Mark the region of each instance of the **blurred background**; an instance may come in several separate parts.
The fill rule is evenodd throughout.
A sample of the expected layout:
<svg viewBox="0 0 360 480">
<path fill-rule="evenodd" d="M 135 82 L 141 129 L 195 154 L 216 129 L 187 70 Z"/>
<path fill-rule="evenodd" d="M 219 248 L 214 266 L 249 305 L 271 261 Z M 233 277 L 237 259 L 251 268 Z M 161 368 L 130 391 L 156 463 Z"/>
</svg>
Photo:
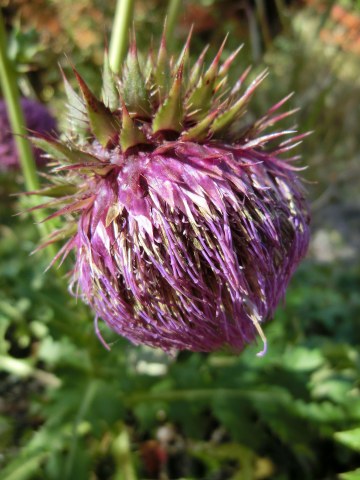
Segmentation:
<svg viewBox="0 0 360 480">
<path fill-rule="evenodd" d="M 314 131 L 297 149 L 308 168 L 303 174 L 312 208 L 312 243 L 307 257 L 296 273 L 274 320 L 265 327 L 270 349 L 264 358 L 255 357 L 259 346 L 250 346 L 238 357 L 225 352 L 209 354 L 181 353 L 172 359 L 158 351 L 135 346 L 105 330 L 104 334 L 112 349 L 108 353 L 94 334 L 92 314 L 68 294 L 66 280 L 52 271 L 43 274 L 48 262 L 45 254 L 30 255 L 40 240 L 32 216 L 13 216 L 22 209 L 24 200 L 10 194 L 24 190 L 20 169 L 0 167 L 0 473 L 1 480 L 111 480 L 159 479 L 250 480 L 255 479 L 300 480 L 360 480 L 360 132 L 360 0 L 182 0 L 170 48 L 177 53 L 194 22 L 192 53 L 197 55 L 208 42 L 215 52 L 226 32 L 230 32 L 225 55 L 242 43 L 246 44 L 233 71 L 234 78 L 250 63 L 255 73 L 269 65 L 271 74 L 256 94 L 252 110 L 255 116 L 292 91 L 291 107 L 302 107 L 295 119 L 301 132 Z M 69 73 L 69 57 L 89 83 L 100 88 L 102 56 L 110 35 L 115 2 L 98 0 L 0 0 L 8 35 L 8 54 L 16 66 L 21 96 L 43 102 L 57 119 L 60 132 L 66 116 L 65 96 L 58 64 Z M 136 0 L 134 16 L 140 52 L 148 47 L 151 36 L 157 45 L 169 2 L 164 0 Z"/>
</svg>

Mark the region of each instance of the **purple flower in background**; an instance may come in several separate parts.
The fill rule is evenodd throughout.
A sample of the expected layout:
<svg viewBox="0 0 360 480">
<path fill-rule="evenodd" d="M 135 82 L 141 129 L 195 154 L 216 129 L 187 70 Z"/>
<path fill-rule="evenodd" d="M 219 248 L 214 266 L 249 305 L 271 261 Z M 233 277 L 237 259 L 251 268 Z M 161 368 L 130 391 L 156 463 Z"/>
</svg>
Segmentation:
<svg viewBox="0 0 360 480">
<path fill-rule="evenodd" d="M 19 168 L 19 161 L 15 141 L 12 132 L 8 117 L 6 104 L 4 100 L 0 100 L 0 170 L 6 171 L 6 170 Z M 53 133 L 56 129 L 56 122 L 45 106 L 38 101 L 22 98 L 21 102 L 26 124 L 26 128 L 30 131 L 35 131 L 43 134 L 48 133 Z M 41 165 L 45 163 L 41 155 L 41 150 L 35 147 L 34 151 L 37 164 Z"/>
<path fill-rule="evenodd" d="M 178 61 L 169 60 L 163 39 L 156 59 L 150 55 L 147 64 L 141 69 L 133 42 L 120 79 L 114 77 L 105 58 L 102 101 L 96 98 L 79 75 L 75 72 L 82 94 L 80 99 L 65 78 L 65 87 L 69 98 L 71 127 L 66 144 L 41 134 L 34 137 L 34 143 L 54 157 L 60 164 L 55 168 L 54 184 L 37 193 L 56 197 L 45 206 L 57 209 L 49 218 L 62 215 L 67 218 L 63 228 L 53 232 L 48 243 L 69 237 L 54 261 L 75 249 L 76 259 L 71 285 L 72 291 L 91 306 L 96 318 L 101 318 L 116 332 L 137 344 L 141 343 L 170 352 L 175 350 L 212 351 L 227 346 L 237 353 L 259 333 L 264 343 L 262 354 L 266 351 L 266 340 L 260 325 L 272 316 L 298 263 L 306 253 L 309 237 L 309 215 L 302 188 L 291 162 L 296 158 L 279 159 L 303 138 L 290 130 L 262 133 L 294 111 L 278 113 L 288 97 L 277 103 L 259 119 L 250 121 L 246 114 L 251 97 L 266 75 L 265 71 L 244 88 L 248 68 L 233 87 L 228 85 L 227 73 L 238 51 L 221 64 L 222 47 L 209 67 L 203 72 L 204 54 L 189 68 L 188 41 Z"/>
</svg>

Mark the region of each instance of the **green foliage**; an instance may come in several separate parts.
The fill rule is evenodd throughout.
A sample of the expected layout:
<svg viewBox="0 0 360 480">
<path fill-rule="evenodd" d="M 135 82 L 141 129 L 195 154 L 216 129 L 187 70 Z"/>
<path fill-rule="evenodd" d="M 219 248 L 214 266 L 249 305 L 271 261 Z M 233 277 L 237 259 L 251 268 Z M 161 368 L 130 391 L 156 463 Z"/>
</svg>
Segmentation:
<svg viewBox="0 0 360 480">
<path fill-rule="evenodd" d="M 335 433 L 335 437 L 338 441 L 351 448 L 355 450 L 360 451 L 360 428 L 355 428 L 355 429 L 347 431 Z"/>
<path fill-rule="evenodd" d="M 112 458 L 114 471 L 121 466 L 115 453 L 117 440 L 122 431 L 130 437 L 129 451 L 136 452 L 147 438 L 155 438 L 159 429 L 171 425 L 182 442 L 180 453 L 187 459 L 182 468 L 183 478 L 196 478 L 198 468 L 208 472 L 229 471 L 229 478 L 255 478 L 259 467 L 276 474 L 275 478 L 322 478 L 334 471 L 341 472 L 356 466 L 360 416 L 360 396 L 359 392 L 360 362 L 359 352 L 360 336 L 356 323 L 360 310 L 360 298 L 356 288 L 360 278 L 360 269 L 337 266 L 337 270 L 308 262 L 304 264 L 294 279 L 284 307 L 266 330 L 271 351 L 263 358 L 256 357 L 257 346 L 250 347 L 237 357 L 225 352 L 208 355 L 183 353 L 173 360 L 143 347 L 133 347 L 108 332 L 103 332 L 113 349 L 108 353 L 96 339 L 88 312 L 68 295 L 61 280 L 43 274 L 44 265 L 41 261 L 34 270 L 33 258 L 27 257 L 37 239 L 31 222 L 16 223 L 6 230 L 0 243 L 1 261 L 1 292 L 0 304 L 2 332 L 0 365 L 2 369 L 6 404 L 15 405 L 9 415 L 1 414 L 0 428 L 6 433 L 1 441 L 6 467 L 2 479 L 87 478 L 106 457 Z M 18 398 L 8 385 L 23 389 L 22 426 L 16 419 Z M 15 257 L 10 246 L 16 237 L 20 248 Z M 9 442 L 16 440 L 20 453 L 9 449 Z M 333 457 L 323 463 L 330 447 Z M 139 463 L 125 455 L 127 462 Z M 117 478 L 111 475 L 97 478 Z"/>
</svg>

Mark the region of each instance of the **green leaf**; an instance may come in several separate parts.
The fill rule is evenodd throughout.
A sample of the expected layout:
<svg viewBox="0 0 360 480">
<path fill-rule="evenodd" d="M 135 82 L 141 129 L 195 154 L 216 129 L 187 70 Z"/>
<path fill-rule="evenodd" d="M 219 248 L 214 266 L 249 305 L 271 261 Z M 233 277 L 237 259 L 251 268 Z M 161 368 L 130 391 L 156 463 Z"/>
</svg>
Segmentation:
<svg viewBox="0 0 360 480">
<path fill-rule="evenodd" d="M 2 480 L 25 480 L 29 479 L 33 477 L 34 473 L 38 472 L 39 467 L 43 460 L 45 460 L 49 453 L 41 451 L 43 452 L 35 452 L 29 455 L 25 458 L 21 457 L 17 457 L 15 461 L 10 463 L 2 472 L 1 475 Z"/>
<path fill-rule="evenodd" d="M 230 477 L 233 479 L 251 479 L 256 478 L 257 458 L 256 453 L 247 447 L 238 443 L 223 443 L 219 445 L 214 443 L 198 442 L 191 446 L 191 453 L 209 465 L 210 470 L 216 471 L 222 464 L 230 460 L 235 461 L 238 465 L 238 475 Z M 268 468 L 270 471 L 274 468 L 269 461 Z"/>
<path fill-rule="evenodd" d="M 312 349 L 312 350 L 302 347 L 295 347 L 297 348 L 290 347 L 285 353 L 283 358 L 284 364 L 287 368 L 291 370 L 308 371 L 314 370 L 320 367 L 325 361 L 323 356 L 319 349 Z"/>
<path fill-rule="evenodd" d="M 0 370 L 7 372 L 17 377 L 24 378 L 29 377 L 35 371 L 30 361 L 21 359 L 14 358 L 8 355 L 0 355 Z"/>
<path fill-rule="evenodd" d="M 356 469 L 356 470 L 340 474 L 339 473 L 339 478 L 342 480 L 360 480 L 360 468 Z"/>
<path fill-rule="evenodd" d="M 354 429 L 335 433 L 334 436 L 337 441 L 350 448 L 356 451 L 360 452 L 360 427 Z"/>
</svg>

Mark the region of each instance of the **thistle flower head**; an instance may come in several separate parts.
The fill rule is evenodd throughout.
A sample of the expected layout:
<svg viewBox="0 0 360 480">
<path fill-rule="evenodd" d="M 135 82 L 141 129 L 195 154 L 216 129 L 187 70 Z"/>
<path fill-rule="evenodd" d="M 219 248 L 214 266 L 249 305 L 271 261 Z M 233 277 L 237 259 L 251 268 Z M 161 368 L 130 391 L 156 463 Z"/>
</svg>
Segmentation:
<svg viewBox="0 0 360 480">
<path fill-rule="evenodd" d="M 10 169 L 19 168 L 19 162 L 16 147 L 8 117 L 6 104 L 4 100 L 0 100 L 0 170 L 6 171 Z M 38 132 L 43 134 L 47 133 L 52 134 L 56 129 L 56 124 L 55 120 L 44 105 L 37 101 L 29 99 L 21 98 L 21 106 L 23 110 L 26 126 L 28 130 Z M 40 165 L 44 163 L 40 150 L 35 147 L 34 152 L 37 165 Z"/>
<path fill-rule="evenodd" d="M 97 98 L 75 70 L 81 96 L 77 94 L 65 78 L 65 88 L 69 98 L 70 130 L 64 143 L 44 135 L 37 135 L 33 142 L 57 160 L 52 184 L 39 193 L 55 197 L 47 205 L 57 210 L 49 218 L 62 215 L 66 218 L 65 226 L 51 235 L 50 242 L 69 237 L 55 259 L 63 258 L 74 248 L 76 257 L 71 288 L 91 306 L 97 318 L 103 319 L 113 330 L 136 344 L 143 343 L 169 352 L 173 350 L 211 351 L 227 346 L 238 352 L 259 333 L 265 342 L 260 324 L 272 316 L 295 268 L 306 251 L 308 243 L 308 212 L 299 181 L 289 160 L 281 160 L 280 155 L 291 149 L 303 137 L 291 131 L 264 132 L 267 128 L 294 112 L 278 113 L 288 97 L 280 101 L 257 120 L 249 122 L 247 112 L 251 98 L 268 73 L 263 72 L 245 87 L 246 70 L 235 85 L 228 85 L 227 73 L 238 51 L 221 63 L 223 44 L 208 68 L 204 67 L 204 53 L 189 67 L 189 38 L 178 60 L 169 59 L 163 37 L 157 55 L 150 54 L 145 64 L 140 63 L 133 39 L 121 76 L 112 74 L 106 56 L 104 65 L 102 99 Z"/>
</svg>

